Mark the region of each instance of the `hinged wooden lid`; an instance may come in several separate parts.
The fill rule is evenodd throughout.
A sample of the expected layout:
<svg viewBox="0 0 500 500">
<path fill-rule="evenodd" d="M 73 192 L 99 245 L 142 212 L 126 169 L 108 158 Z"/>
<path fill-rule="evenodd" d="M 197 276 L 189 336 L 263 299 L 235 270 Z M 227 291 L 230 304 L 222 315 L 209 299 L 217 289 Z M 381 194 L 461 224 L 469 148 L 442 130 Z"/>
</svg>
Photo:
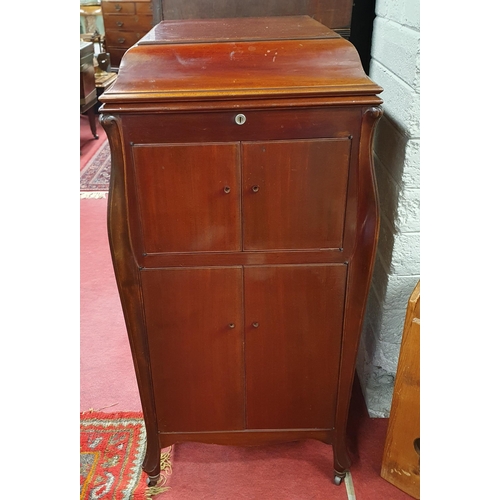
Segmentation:
<svg viewBox="0 0 500 500">
<path fill-rule="evenodd" d="M 134 46 L 128 50 L 122 59 L 116 84 L 99 98 L 103 103 L 144 102 L 255 98 L 375 95 L 383 90 L 367 77 L 362 68 L 359 57 L 353 45 L 328 28 L 307 16 L 216 19 L 172 21 L 162 21 Z"/>
</svg>

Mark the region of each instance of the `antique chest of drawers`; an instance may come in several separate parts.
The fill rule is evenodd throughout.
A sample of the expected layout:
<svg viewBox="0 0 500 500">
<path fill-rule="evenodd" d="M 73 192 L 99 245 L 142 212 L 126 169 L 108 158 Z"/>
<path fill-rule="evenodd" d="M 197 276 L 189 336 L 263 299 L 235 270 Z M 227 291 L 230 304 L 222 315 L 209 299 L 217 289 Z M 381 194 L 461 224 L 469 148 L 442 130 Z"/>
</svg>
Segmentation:
<svg viewBox="0 0 500 500">
<path fill-rule="evenodd" d="M 125 52 L 129 48 L 150 31 L 153 26 L 153 16 L 151 0 L 102 0 L 102 9 L 105 31 L 106 49 L 110 56 L 111 67 L 116 70 L 119 66 L 122 57 Z"/>
<path fill-rule="evenodd" d="M 371 156 L 372 133 L 380 115 L 380 88 L 365 75 L 353 45 L 309 16 L 162 21 L 124 55 L 115 85 L 101 96 L 101 121 L 109 137 L 112 159 L 108 220 L 110 248 L 134 360 L 147 431 L 147 453 L 143 465 L 153 485 L 159 476 L 161 447 L 184 441 L 245 445 L 314 438 L 334 446 L 334 482 L 340 484 L 350 464 L 346 446 L 346 425 L 358 343 L 374 260 L 378 231 L 378 203 Z"/>
</svg>

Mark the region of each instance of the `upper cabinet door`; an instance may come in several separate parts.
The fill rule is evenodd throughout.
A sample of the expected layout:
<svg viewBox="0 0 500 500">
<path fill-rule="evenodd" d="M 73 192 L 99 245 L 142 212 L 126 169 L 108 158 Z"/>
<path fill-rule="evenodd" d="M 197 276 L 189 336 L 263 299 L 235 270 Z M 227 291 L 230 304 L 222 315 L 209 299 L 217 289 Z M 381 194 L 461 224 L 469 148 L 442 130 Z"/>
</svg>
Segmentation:
<svg viewBox="0 0 500 500">
<path fill-rule="evenodd" d="M 349 138 L 339 139 L 298 140 L 242 143 L 243 180 L 242 185 L 244 227 L 243 236 L 243 250 L 342 248 L 351 142 Z"/>
<path fill-rule="evenodd" d="M 142 233 L 143 249 L 145 253 L 216 251 L 241 251 L 240 178 L 239 143 L 212 144 L 185 144 L 133 145 L 134 172 L 139 208 L 139 216 Z"/>
</svg>

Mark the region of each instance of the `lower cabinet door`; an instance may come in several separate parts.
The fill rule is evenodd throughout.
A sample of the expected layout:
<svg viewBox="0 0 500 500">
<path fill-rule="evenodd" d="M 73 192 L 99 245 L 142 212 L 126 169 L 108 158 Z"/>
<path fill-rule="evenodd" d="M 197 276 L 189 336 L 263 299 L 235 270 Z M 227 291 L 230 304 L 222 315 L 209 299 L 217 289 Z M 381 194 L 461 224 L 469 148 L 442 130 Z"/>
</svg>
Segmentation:
<svg viewBox="0 0 500 500">
<path fill-rule="evenodd" d="M 246 391 L 247 429 L 328 429 L 333 427 L 333 416 L 337 392 L 346 273 L 346 266 L 337 264 L 321 265 L 249 266 L 244 268 Z"/>
<path fill-rule="evenodd" d="M 188 432 L 244 429 L 244 378 L 243 353 L 242 267 L 224 267 L 220 268 L 175 268 L 142 270 L 141 276 L 154 394 L 159 430 L 165 432 Z"/>
</svg>

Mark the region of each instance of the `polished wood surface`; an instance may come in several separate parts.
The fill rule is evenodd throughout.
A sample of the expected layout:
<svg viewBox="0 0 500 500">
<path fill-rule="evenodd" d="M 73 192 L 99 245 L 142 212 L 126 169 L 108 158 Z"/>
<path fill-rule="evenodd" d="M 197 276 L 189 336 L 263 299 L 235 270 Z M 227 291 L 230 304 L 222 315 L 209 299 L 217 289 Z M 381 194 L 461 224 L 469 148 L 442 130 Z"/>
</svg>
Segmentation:
<svg viewBox="0 0 500 500">
<path fill-rule="evenodd" d="M 187 252 L 200 251 L 241 251 L 240 190 L 239 143 L 205 143 L 203 144 L 172 144 L 134 146 L 133 151 L 135 168 L 134 173 L 142 222 L 141 228 L 144 240 L 142 245 L 143 253 Z"/>
<path fill-rule="evenodd" d="M 236 430 L 245 428 L 244 402 L 243 321 L 242 293 L 243 281 L 243 271 L 241 267 L 222 267 L 218 268 L 204 268 L 147 270 L 141 274 L 152 371 L 154 375 L 153 388 L 156 403 L 158 430 L 183 432 Z"/>
<path fill-rule="evenodd" d="M 381 476 L 389 482 L 416 499 L 420 499 L 420 280 L 409 299 L 403 332 L 397 371 L 395 380 L 392 405 L 382 463 Z"/>
<path fill-rule="evenodd" d="M 146 44 L 202 43 L 214 43 L 227 41 L 289 40 L 306 38 L 311 39 L 337 38 L 341 36 L 307 16 L 294 16 L 295 23 L 290 23 L 290 17 L 279 17 L 272 19 L 271 25 L 268 18 L 241 18 L 221 23 L 219 19 L 198 19 L 194 21 L 171 21 L 163 22 L 158 25 L 140 41 L 141 45 Z"/>
<path fill-rule="evenodd" d="M 243 217 L 246 222 L 243 237 L 245 250 L 289 249 L 343 248 L 343 232 L 347 191 L 347 179 L 351 146 L 349 137 L 344 139 L 324 139 L 242 143 L 243 180 L 242 185 L 243 209 Z"/>
<path fill-rule="evenodd" d="M 234 20 L 235 27 L 225 29 L 222 33 L 234 35 L 223 41 L 215 40 L 210 42 L 182 43 L 182 39 L 196 39 L 199 35 L 198 21 L 164 22 L 157 26 L 141 41 L 127 52 L 120 67 L 121 76 L 106 97 L 104 102 L 125 102 L 158 100 L 214 99 L 254 96 L 271 97 L 322 95 L 373 95 L 381 92 L 381 88 L 373 83 L 364 73 L 356 50 L 349 42 L 341 37 L 320 35 L 324 29 L 321 24 L 311 19 L 306 22 L 302 16 L 293 16 L 278 20 L 280 29 L 268 29 L 269 34 L 267 38 L 260 32 L 265 31 L 265 26 L 273 28 L 273 18 L 256 19 L 252 18 Z M 255 25 L 258 36 L 256 40 L 246 40 Z M 154 67 L 150 64 L 150 60 L 163 60 L 162 66 Z M 295 34 L 293 39 L 286 38 L 289 33 Z M 287 30 L 282 26 L 284 22 L 289 24 Z M 224 20 L 223 25 L 230 24 L 229 20 Z M 175 43 L 171 43 L 168 37 L 172 37 Z"/>
<path fill-rule="evenodd" d="M 346 272 L 346 265 L 292 265 L 288 266 L 249 266 L 244 268 L 245 294 L 245 356 L 246 378 L 246 427 L 250 429 L 330 429 L 336 400 L 341 339 Z"/>
<path fill-rule="evenodd" d="M 102 96 L 102 123 L 110 138 L 112 158 L 108 221 L 111 252 L 136 368 L 148 435 L 148 445 L 143 467 L 154 483 L 159 474 L 159 447 L 186 440 L 225 444 L 259 444 L 312 438 L 333 444 L 335 484 L 341 481 L 350 465 L 345 432 L 357 350 L 375 254 L 378 231 L 378 204 L 371 151 L 374 127 L 380 115 L 380 88 L 363 73 L 351 44 L 340 37 L 314 38 L 322 28 L 308 22 L 309 28 L 298 39 L 274 41 L 289 54 L 269 64 L 270 42 L 242 39 L 233 42 L 141 43 L 129 50 L 123 60 L 116 84 Z M 197 35 L 194 22 L 178 30 L 186 40 Z M 282 32 L 295 33 L 302 17 L 276 21 L 291 23 Z M 268 18 L 255 22 L 257 27 L 274 20 Z"/>
</svg>

